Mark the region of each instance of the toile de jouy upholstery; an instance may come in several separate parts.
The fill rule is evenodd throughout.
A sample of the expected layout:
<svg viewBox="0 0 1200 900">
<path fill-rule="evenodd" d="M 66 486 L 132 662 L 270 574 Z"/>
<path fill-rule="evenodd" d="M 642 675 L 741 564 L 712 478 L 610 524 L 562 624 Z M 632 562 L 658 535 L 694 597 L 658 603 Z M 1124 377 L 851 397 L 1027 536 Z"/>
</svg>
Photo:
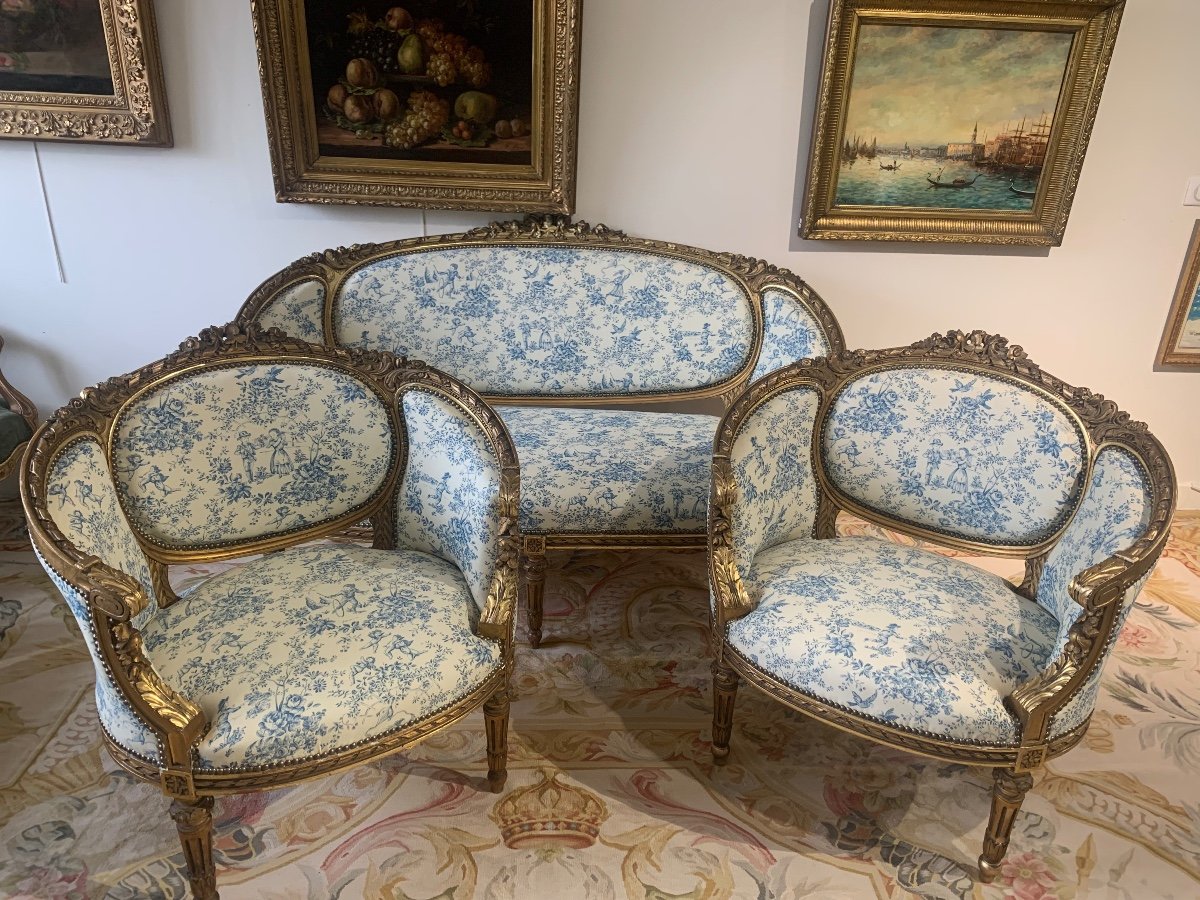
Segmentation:
<svg viewBox="0 0 1200 900">
<path fill-rule="evenodd" d="M 757 260 L 624 235 L 608 227 L 531 218 L 463 233 L 328 251 L 298 261 L 263 283 L 243 306 L 236 321 L 282 328 L 292 335 L 341 347 L 382 349 L 425 360 L 465 381 L 492 402 L 514 437 L 521 463 L 523 560 L 532 644 L 540 643 L 546 548 L 616 546 L 702 547 L 704 540 L 715 415 L 666 413 L 655 410 L 620 413 L 595 407 L 719 397 L 727 402 L 751 380 L 779 367 L 844 346 L 837 322 L 822 301 L 798 277 Z"/>
<path fill-rule="evenodd" d="M 1158 441 L 1108 400 L 1058 381 L 998 336 L 954 332 L 899 349 L 835 354 L 789 366 L 755 382 L 723 418 L 714 447 L 713 498 L 709 527 L 713 622 L 717 637 L 713 755 L 722 763 L 729 753 L 736 688 L 742 679 L 799 711 L 880 742 L 955 762 L 994 766 L 995 795 L 979 864 L 983 880 L 995 877 L 1034 769 L 1077 744 L 1087 728 L 1107 652 L 1165 543 L 1176 496 L 1172 466 Z M 1027 576 L 1019 587 L 927 546 L 1024 558 Z M 844 509 L 919 541 L 901 544 L 867 537 L 835 537 L 834 521 Z"/>
<path fill-rule="evenodd" d="M 508 702 L 519 540 L 515 525 L 519 501 L 515 450 L 502 423 L 473 391 L 443 373 L 383 352 L 324 349 L 271 332 L 210 329 L 163 360 L 89 390 L 54 416 L 33 441 L 22 474 L 22 494 L 36 551 L 78 621 L 95 664 L 97 708 L 109 749 L 119 764 L 169 795 L 196 897 L 216 897 L 210 814 L 214 795 L 270 788 L 341 768 L 405 747 L 482 705 L 486 716 L 488 785 L 498 792 L 505 781 Z M 177 594 L 168 580 L 171 564 L 239 558 L 239 563 Z M 373 523 L 373 546 L 318 540 L 366 517 Z"/>
</svg>

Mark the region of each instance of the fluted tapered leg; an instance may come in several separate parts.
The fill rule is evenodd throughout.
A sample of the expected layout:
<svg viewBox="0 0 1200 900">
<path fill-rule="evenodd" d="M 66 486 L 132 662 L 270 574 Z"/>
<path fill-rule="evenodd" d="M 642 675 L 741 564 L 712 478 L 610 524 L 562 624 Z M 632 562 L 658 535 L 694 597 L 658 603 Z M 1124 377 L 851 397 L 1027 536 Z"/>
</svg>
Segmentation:
<svg viewBox="0 0 1200 900">
<path fill-rule="evenodd" d="M 1007 852 L 1015 820 L 1025 796 L 1032 786 L 1033 780 L 1028 772 L 1018 774 L 1005 767 L 997 767 L 993 770 L 994 784 L 991 810 L 983 847 L 983 852 L 979 858 L 980 879 L 985 882 L 992 882 L 999 873 L 1001 862 Z"/>
<path fill-rule="evenodd" d="M 506 685 L 502 686 L 487 699 L 484 704 L 485 724 L 487 743 L 488 775 L 489 786 L 493 793 L 500 793 L 503 789 L 507 776 L 508 734 L 510 703 Z"/>
<path fill-rule="evenodd" d="M 718 662 L 713 664 L 714 686 L 714 708 L 712 732 L 712 752 L 715 764 L 724 764 L 728 756 L 732 729 L 733 715 L 739 681 L 739 677 L 734 670 Z"/>
<path fill-rule="evenodd" d="M 530 644 L 533 648 L 539 647 L 542 639 L 543 611 L 543 604 L 546 568 L 546 562 L 543 541 L 533 542 L 527 540 L 522 555 L 522 572 L 525 583 L 529 638 Z"/>
<path fill-rule="evenodd" d="M 189 880 L 195 900 L 217 900 L 218 896 L 212 850 L 212 810 L 214 801 L 212 797 L 198 797 L 195 801 L 173 800 L 170 810 L 171 815 L 176 824 L 178 833 L 183 849 Z"/>
</svg>

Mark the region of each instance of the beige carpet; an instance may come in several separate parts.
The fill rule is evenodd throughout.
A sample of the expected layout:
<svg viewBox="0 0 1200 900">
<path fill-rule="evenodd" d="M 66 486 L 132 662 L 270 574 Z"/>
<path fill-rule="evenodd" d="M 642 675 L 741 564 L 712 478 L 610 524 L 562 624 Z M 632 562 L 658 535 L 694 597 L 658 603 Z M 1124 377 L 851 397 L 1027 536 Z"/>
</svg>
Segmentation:
<svg viewBox="0 0 1200 900">
<path fill-rule="evenodd" d="M 989 773 L 880 748 L 789 712 L 748 688 L 740 695 L 730 765 L 714 769 L 708 752 L 709 692 L 703 555 L 607 552 L 552 556 L 547 602 L 548 645 L 538 652 L 519 647 L 509 784 L 500 798 L 483 791 L 484 737 L 479 714 L 404 754 L 289 790 L 217 800 L 218 881 L 223 897 L 269 900 L 580 898 L 858 898 L 862 897 L 1179 898 L 1200 895 L 1200 519 L 1181 516 L 1168 551 L 1120 638 L 1086 742 L 1041 773 L 1019 819 L 1003 877 L 992 887 L 974 884 L 974 864 L 988 811 Z M 163 796 L 120 772 L 101 748 L 91 690 L 91 665 L 71 618 L 9 519 L 0 536 L 0 896 L 46 898 L 182 898 L 181 857 Z M 557 838 L 523 843 L 521 825 L 552 810 L 562 824 Z M 1000 561 L 987 566 L 1005 576 L 1017 576 L 1019 563 Z M 177 572 L 184 583 L 204 576 L 200 568 Z"/>
</svg>

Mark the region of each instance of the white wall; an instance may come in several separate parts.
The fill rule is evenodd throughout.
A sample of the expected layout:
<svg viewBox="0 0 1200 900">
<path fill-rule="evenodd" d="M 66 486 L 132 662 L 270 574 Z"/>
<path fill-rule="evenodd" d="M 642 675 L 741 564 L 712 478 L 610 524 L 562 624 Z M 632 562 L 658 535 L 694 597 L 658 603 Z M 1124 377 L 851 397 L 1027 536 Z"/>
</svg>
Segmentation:
<svg viewBox="0 0 1200 900">
<path fill-rule="evenodd" d="M 1198 208 L 1181 207 L 1184 180 L 1200 171 L 1200 119 L 1195 114 L 1192 42 L 1200 29 L 1200 5 L 1191 0 L 1129 0 L 1064 244 L 1050 251 L 913 247 L 799 240 L 795 235 L 824 30 L 825 0 L 751 0 L 735 5 L 715 0 L 585 0 L 577 217 L 643 235 L 760 256 L 801 273 L 835 310 L 853 347 L 888 346 L 954 328 L 981 328 L 1005 334 L 1051 372 L 1104 393 L 1150 424 L 1171 452 L 1181 480 L 1200 482 L 1200 373 L 1153 373 L 1154 354 Z M 41 144 L 37 147 L 67 279 L 60 284 L 42 200 L 33 144 L 0 140 L 4 266 L 0 281 L 0 327 L 9 342 L 0 365 L 47 412 L 86 385 L 156 358 L 205 325 L 225 322 L 257 282 L 300 255 L 329 246 L 421 234 L 422 212 L 274 203 L 249 9 L 245 0 L 156 0 L 176 146 L 170 150 Z M 451 231 L 488 221 L 487 214 L 428 211 L 427 231 Z"/>
</svg>

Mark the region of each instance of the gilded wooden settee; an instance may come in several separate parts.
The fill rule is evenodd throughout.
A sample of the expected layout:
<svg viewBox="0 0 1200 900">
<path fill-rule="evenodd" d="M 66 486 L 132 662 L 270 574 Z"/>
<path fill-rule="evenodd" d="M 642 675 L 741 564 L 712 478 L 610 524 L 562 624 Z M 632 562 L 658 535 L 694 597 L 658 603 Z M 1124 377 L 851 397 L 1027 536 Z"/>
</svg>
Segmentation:
<svg viewBox="0 0 1200 900">
<path fill-rule="evenodd" d="M 842 349 L 843 339 L 836 320 L 818 296 L 799 277 L 758 260 L 626 235 L 603 226 L 535 218 L 454 234 L 338 249 L 305 257 L 264 281 L 244 304 L 235 321 L 278 327 L 298 337 L 346 348 L 383 349 L 421 359 L 462 379 L 495 405 L 518 447 L 522 481 L 522 570 L 526 584 L 531 644 L 540 643 L 546 549 L 594 547 L 703 547 L 715 416 L 597 408 L 718 397 L 728 402 L 753 379 L 796 360 Z"/>
<path fill-rule="evenodd" d="M 836 353 L 785 368 L 754 384 L 723 417 L 714 448 L 710 557 L 716 656 L 713 752 L 719 763 L 728 757 L 736 689 L 741 680 L 822 721 L 878 741 L 952 762 L 994 766 L 994 802 L 978 866 L 984 881 L 995 877 L 1034 769 L 1081 741 L 1095 705 L 1103 664 L 1128 611 L 1166 542 L 1175 501 L 1175 476 L 1165 450 L 1146 428 L 1099 395 L 1069 385 L 1043 371 L 1002 337 L 955 332 L 896 349 Z M 1025 560 L 1025 578 L 1019 586 L 949 556 L 925 550 L 920 543 Z M 834 521 L 843 509 L 916 539 L 904 543 L 835 535 Z"/>
<path fill-rule="evenodd" d="M 267 789 L 341 769 L 407 746 L 484 706 L 489 786 L 499 792 L 505 780 L 518 543 L 515 527 L 519 490 L 514 448 L 501 422 L 473 391 L 439 372 L 380 352 L 325 349 L 283 336 L 210 329 L 165 359 L 86 391 L 42 426 L 24 459 L 21 491 L 35 550 L 78 621 L 96 668 L 96 702 L 108 749 L 118 764 L 169 795 L 195 897 L 217 896 L 211 832 L 213 796 Z M 169 566 L 254 556 L 177 594 L 168 579 Z M 374 525 L 374 546 L 315 541 L 365 517 Z"/>
</svg>

